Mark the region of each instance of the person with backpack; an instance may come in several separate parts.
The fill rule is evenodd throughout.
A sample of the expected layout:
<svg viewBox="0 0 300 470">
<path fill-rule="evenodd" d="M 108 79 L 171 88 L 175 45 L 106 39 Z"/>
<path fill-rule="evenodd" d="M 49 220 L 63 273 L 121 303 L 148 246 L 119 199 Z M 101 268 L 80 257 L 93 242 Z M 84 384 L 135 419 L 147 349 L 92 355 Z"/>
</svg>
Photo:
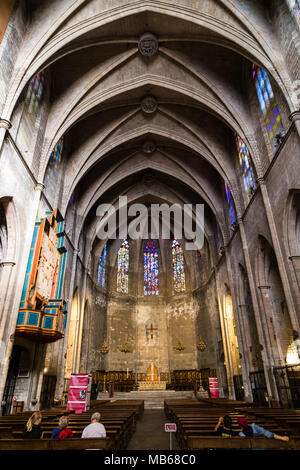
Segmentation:
<svg viewBox="0 0 300 470">
<path fill-rule="evenodd" d="M 68 425 L 68 417 L 66 416 L 61 416 L 59 420 L 58 428 L 57 428 L 52 431 L 51 437 L 52 439 L 56 439 L 63 440 L 69 438 L 73 438 L 73 432 L 67 427 Z"/>
</svg>

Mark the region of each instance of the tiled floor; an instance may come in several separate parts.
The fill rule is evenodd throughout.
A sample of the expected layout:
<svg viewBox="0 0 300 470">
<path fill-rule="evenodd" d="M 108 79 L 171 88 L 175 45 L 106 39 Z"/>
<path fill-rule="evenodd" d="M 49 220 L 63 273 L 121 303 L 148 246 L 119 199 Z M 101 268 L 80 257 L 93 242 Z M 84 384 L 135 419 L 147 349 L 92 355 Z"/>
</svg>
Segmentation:
<svg viewBox="0 0 300 470">
<path fill-rule="evenodd" d="M 170 446 L 170 440 L 169 433 L 164 432 L 164 424 L 168 422 L 163 410 L 150 410 L 146 409 L 143 415 L 137 422 L 136 431 L 128 445 L 127 450 L 169 450 Z M 174 433 L 172 434 L 172 450 L 178 450 L 179 448 Z"/>
</svg>

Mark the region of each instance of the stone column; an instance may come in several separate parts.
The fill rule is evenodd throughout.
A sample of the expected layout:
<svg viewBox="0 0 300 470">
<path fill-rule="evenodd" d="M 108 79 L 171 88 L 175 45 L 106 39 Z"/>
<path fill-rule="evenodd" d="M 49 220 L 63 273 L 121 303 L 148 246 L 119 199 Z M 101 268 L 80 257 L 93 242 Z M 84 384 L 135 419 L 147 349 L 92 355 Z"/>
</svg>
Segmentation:
<svg viewBox="0 0 300 470">
<path fill-rule="evenodd" d="M 261 295 L 260 296 L 263 308 L 264 313 L 263 318 L 263 328 L 267 338 L 267 342 L 270 359 L 270 366 L 268 372 L 269 377 L 272 378 L 273 385 L 271 394 L 278 400 L 279 399 L 276 385 L 274 380 L 273 373 L 273 367 L 281 361 L 282 352 L 280 356 L 281 346 L 277 340 L 276 331 L 273 322 L 273 313 L 271 304 L 270 299 L 270 286 L 258 286 Z"/>
<path fill-rule="evenodd" d="M 269 345 L 263 325 L 263 322 L 260 313 L 260 311 L 255 284 L 254 276 L 250 259 L 250 257 L 243 220 L 240 216 L 238 220 L 243 249 L 250 290 L 253 308 L 257 329 L 259 341 L 263 348 L 261 352 L 263 362 L 264 372 L 268 393 L 270 395 L 272 395 L 272 391 L 276 389 L 275 380 L 274 382 L 273 375 L 270 383 L 269 376 L 269 370 L 272 364 L 273 364 L 271 351 L 270 353 L 269 349 Z"/>
<path fill-rule="evenodd" d="M 219 282 L 217 270 L 216 272 L 216 279 L 217 291 L 220 295 L 218 295 L 218 302 L 219 310 L 220 322 L 224 352 L 226 366 L 225 366 L 227 378 L 228 392 L 230 399 L 235 399 L 235 393 L 234 388 L 233 377 L 234 373 L 232 364 L 231 351 L 230 345 L 228 342 L 228 336 L 227 327 L 225 319 L 225 315 L 223 306 L 221 302 L 220 296 L 222 292 L 222 290 Z"/>
<path fill-rule="evenodd" d="M 246 401 L 253 401 L 251 386 L 249 376 L 251 369 L 251 361 L 250 346 L 252 343 L 252 339 L 250 334 L 250 330 L 249 326 L 248 317 L 247 305 L 243 304 L 238 305 L 239 309 L 240 329 L 244 362 L 245 374 L 249 382 L 249 391 L 245 389 L 245 397 Z M 248 395 L 246 397 L 246 390 Z"/>
<path fill-rule="evenodd" d="M 300 110 L 295 110 L 297 111 L 292 112 L 289 117 L 289 120 L 294 124 L 300 138 Z"/>
<path fill-rule="evenodd" d="M 0 286 L 0 312 L 4 312 L 7 308 L 7 304 L 11 291 L 10 287 L 12 278 L 13 277 L 14 267 L 16 265 L 15 261 L 5 260 L 0 263 L 0 277 L 1 281 Z M 0 326 L 1 324 L 2 326 L 3 314 L 1 320 Z M 1 326 L 0 327 L 0 331 L 2 331 Z"/>
<path fill-rule="evenodd" d="M 80 372 L 80 361 L 82 342 L 82 338 L 84 319 L 85 312 L 86 290 L 87 277 L 85 274 L 84 279 L 83 292 L 81 305 L 79 308 L 79 313 L 78 326 L 76 338 L 75 365 L 75 372 L 78 373 Z"/>
<path fill-rule="evenodd" d="M 57 380 L 56 393 L 58 396 L 62 396 L 64 385 L 65 369 L 67 350 L 68 342 L 68 338 L 69 328 L 71 316 L 71 311 L 74 288 L 76 269 L 77 257 L 80 250 L 74 248 L 73 255 L 72 268 L 68 299 L 67 300 L 67 315 L 68 315 L 66 328 L 64 333 L 64 337 L 63 344 L 57 366 Z"/>
<path fill-rule="evenodd" d="M 240 373 L 242 374 L 245 397 L 246 401 L 252 401 L 252 396 L 250 380 L 249 375 L 249 365 L 246 358 L 247 354 L 247 346 L 245 343 L 243 336 L 240 314 L 238 307 L 237 297 L 236 290 L 233 280 L 233 275 L 230 261 L 229 257 L 227 253 L 227 248 L 225 248 L 226 263 L 227 267 L 228 277 L 230 288 L 232 300 L 233 312 L 233 316 L 235 320 L 236 324 L 236 330 L 238 342 L 239 352 L 241 354 L 240 361 L 241 369 Z"/>
<path fill-rule="evenodd" d="M 6 132 L 10 129 L 12 125 L 10 121 L 6 119 L 4 119 L 0 117 L 0 154 L 1 156 L 1 152 L 5 136 L 6 136 Z"/>
<path fill-rule="evenodd" d="M 264 178 L 259 178 L 258 181 L 260 185 L 262 195 L 269 227 L 272 239 L 274 251 L 276 256 L 279 271 L 286 300 L 291 321 L 292 326 L 294 330 L 298 332 L 300 331 L 300 327 L 295 305 L 291 290 L 289 279 L 287 273 L 286 265 L 284 259 L 279 240 L 278 236 L 275 222 L 267 189 L 266 184 Z"/>
</svg>

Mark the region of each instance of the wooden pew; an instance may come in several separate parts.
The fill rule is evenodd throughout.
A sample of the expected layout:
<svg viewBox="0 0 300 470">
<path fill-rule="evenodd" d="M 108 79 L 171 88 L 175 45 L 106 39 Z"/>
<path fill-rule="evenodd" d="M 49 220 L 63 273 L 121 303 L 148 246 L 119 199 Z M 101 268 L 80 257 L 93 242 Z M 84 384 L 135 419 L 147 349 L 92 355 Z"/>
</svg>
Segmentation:
<svg viewBox="0 0 300 470">
<path fill-rule="evenodd" d="M 110 445 L 111 443 L 109 438 L 87 439 L 79 439 L 75 438 L 61 441 L 54 439 L 6 439 L 0 440 L 0 450 L 6 450 L 21 451 L 26 450 L 30 451 L 35 450 L 48 450 L 46 451 L 55 450 L 71 450 L 100 449 L 111 449 Z"/>
<path fill-rule="evenodd" d="M 285 442 L 273 439 L 269 439 L 261 437 L 252 438 L 230 437 L 232 438 L 215 437 L 203 437 L 191 435 L 187 437 L 187 443 L 186 448 L 190 450 L 211 449 L 264 449 L 268 450 L 271 449 L 276 450 L 283 449 L 288 450 L 293 449 L 300 450 L 300 438 L 295 438 L 291 439 L 287 442 Z"/>
</svg>

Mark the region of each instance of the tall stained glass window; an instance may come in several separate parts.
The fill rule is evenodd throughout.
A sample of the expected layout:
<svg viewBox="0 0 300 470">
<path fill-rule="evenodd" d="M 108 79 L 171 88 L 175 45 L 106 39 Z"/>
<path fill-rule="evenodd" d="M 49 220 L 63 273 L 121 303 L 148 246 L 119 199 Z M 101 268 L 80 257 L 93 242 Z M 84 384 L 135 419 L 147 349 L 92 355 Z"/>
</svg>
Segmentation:
<svg viewBox="0 0 300 470">
<path fill-rule="evenodd" d="M 105 283 L 106 262 L 106 256 L 107 246 L 106 243 L 99 258 L 97 272 L 97 282 L 99 286 L 104 287 Z"/>
<path fill-rule="evenodd" d="M 148 241 L 145 247 L 144 252 L 144 295 L 159 295 L 159 288 L 158 275 L 159 271 L 158 262 L 158 251 L 156 245 L 153 241 Z"/>
<path fill-rule="evenodd" d="M 229 216 L 231 225 L 237 224 L 236 223 L 237 221 L 236 216 L 233 199 L 232 196 L 231 192 L 227 184 L 225 182 L 225 186 L 227 201 L 229 208 Z"/>
<path fill-rule="evenodd" d="M 45 176 L 45 185 L 49 192 L 54 193 L 57 191 L 57 185 L 59 176 L 62 157 L 63 145 L 63 139 L 60 139 L 56 145 L 51 153 L 50 157 Z M 50 184 L 51 188 L 47 188 Z"/>
<path fill-rule="evenodd" d="M 255 64 L 253 64 L 252 71 L 252 75 L 255 82 L 256 90 L 259 102 L 260 107 L 263 114 L 268 133 L 269 139 L 274 153 L 275 152 L 281 137 L 283 137 L 285 133 L 283 128 L 279 111 L 268 75 L 266 71 Z"/>
<path fill-rule="evenodd" d="M 21 146 L 25 145 L 29 149 L 32 142 L 32 136 L 35 131 L 36 122 L 38 115 L 40 107 L 41 102 L 43 97 L 45 77 L 43 71 L 42 71 L 32 78 L 29 84 L 25 98 L 20 123 L 20 128 L 17 137 L 21 144 Z"/>
<path fill-rule="evenodd" d="M 250 199 L 256 189 L 256 182 L 254 172 L 252 165 L 249 151 L 246 145 L 241 138 L 237 134 L 236 141 L 239 158 L 240 165 L 242 170 L 243 182 L 244 188 L 247 195 L 248 199 Z"/>
<path fill-rule="evenodd" d="M 34 77 L 30 81 L 25 100 L 24 105 L 25 103 L 25 109 L 29 112 L 27 113 L 32 114 L 36 112 L 39 106 L 39 104 L 42 98 L 44 87 L 44 72 L 42 71 Z"/>
<path fill-rule="evenodd" d="M 291 12 L 297 23 L 300 29 L 300 0 L 287 0 L 288 5 Z"/>
<path fill-rule="evenodd" d="M 185 277 L 184 264 L 183 251 L 179 243 L 175 238 L 172 243 L 172 253 L 173 275 L 173 282 L 174 292 L 185 292 Z"/>
<path fill-rule="evenodd" d="M 127 294 L 128 292 L 128 281 L 129 259 L 129 245 L 127 240 L 124 240 L 118 252 L 118 260 L 117 283 L 117 292 L 119 292 L 123 294 Z"/>
</svg>

